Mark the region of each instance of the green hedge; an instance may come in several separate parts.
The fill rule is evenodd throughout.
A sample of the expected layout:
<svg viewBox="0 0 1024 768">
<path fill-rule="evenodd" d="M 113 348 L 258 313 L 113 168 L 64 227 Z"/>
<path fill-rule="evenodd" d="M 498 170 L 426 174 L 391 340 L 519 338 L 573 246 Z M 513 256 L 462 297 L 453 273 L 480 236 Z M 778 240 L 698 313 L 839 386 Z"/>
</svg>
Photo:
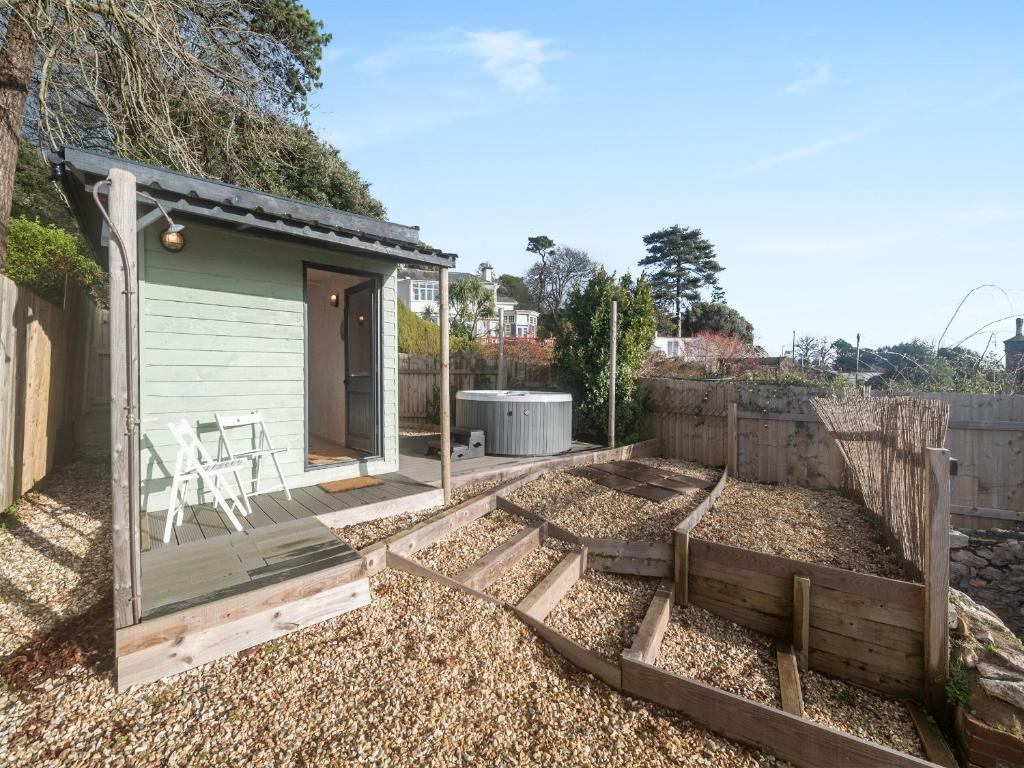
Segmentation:
<svg viewBox="0 0 1024 768">
<path fill-rule="evenodd" d="M 73 281 L 84 286 L 94 302 L 101 306 L 106 306 L 108 293 L 106 274 L 95 261 L 81 238 L 52 225 L 46 226 L 24 217 L 10 219 L 8 231 L 6 274 L 12 281 L 29 288 L 39 296 L 57 305 L 63 305 L 66 281 Z"/>
</svg>

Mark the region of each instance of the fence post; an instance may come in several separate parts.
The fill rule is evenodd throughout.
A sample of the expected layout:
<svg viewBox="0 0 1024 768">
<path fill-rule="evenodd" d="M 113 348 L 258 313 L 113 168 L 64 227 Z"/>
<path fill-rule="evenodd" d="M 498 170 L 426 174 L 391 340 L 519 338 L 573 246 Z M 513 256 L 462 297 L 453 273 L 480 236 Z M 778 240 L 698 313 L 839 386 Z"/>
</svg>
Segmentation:
<svg viewBox="0 0 1024 768">
<path fill-rule="evenodd" d="M 449 281 L 448 268 L 441 266 L 439 270 L 440 379 L 439 395 L 440 399 L 440 415 L 441 462 L 443 498 L 445 505 L 451 504 L 451 442 L 450 419 L 450 371 L 449 348 Z"/>
<path fill-rule="evenodd" d="M 737 404 L 734 402 L 728 404 L 727 431 L 727 470 L 730 477 L 737 477 L 738 453 L 738 413 Z"/>
<path fill-rule="evenodd" d="M 689 534 L 677 530 L 673 532 L 674 552 L 674 588 L 675 603 L 685 608 L 688 604 L 688 556 Z"/>
<path fill-rule="evenodd" d="M 947 708 L 945 688 L 949 669 L 948 611 L 950 520 L 950 458 L 948 449 L 928 448 L 926 454 L 929 482 L 928 507 L 926 511 L 924 580 L 925 584 L 925 697 L 933 714 L 937 716 Z"/>
<path fill-rule="evenodd" d="M 610 364 L 609 381 L 608 446 L 614 448 L 616 444 L 615 428 L 616 416 L 616 404 L 617 350 L 617 300 L 612 300 L 611 305 L 610 330 Z"/>
<path fill-rule="evenodd" d="M 793 578 L 793 644 L 799 666 L 802 671 L 806 671 L 808 667 L 810 594 L 811 584 L 809 577 L 796 575 Z"/>
</svg>

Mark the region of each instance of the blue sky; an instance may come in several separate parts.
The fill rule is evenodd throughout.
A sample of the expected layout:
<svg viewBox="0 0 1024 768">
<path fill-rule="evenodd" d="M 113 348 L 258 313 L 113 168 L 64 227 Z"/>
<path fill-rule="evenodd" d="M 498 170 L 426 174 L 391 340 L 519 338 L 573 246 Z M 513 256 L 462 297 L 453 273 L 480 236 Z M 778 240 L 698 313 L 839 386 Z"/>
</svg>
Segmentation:
<svg viewBox="0 0 1024 768">
<path fill-rule="evenodd" d="M 313 124 L 366 177 L 394 221 L 421 226 L 424 240 L 459 255 L 462 269 L 490 259 L 499 272 L 522 274 L 532 261 L 524 249 L 528 235 L 542 234 L 585 250 L 612 270 L 637 272 L 644 234 L 672 224 L 700 227 L 717 246 L 728 302 L 754 322 L 758 342 L 774 354 L 796 333 L 845 337 L 871 347 L 917 337 L 937 340 L 964 294 L 980 285 L 953 322 L 944 342 L 967 341 L 978 349 L 1012 335 L 1012 314 L 1024 311 L 1024 44 L 1024 3 L 506 3 L 307 3 L 335 37 L 324 58 L 323 89 L 314 96 Z"/>
</svg>

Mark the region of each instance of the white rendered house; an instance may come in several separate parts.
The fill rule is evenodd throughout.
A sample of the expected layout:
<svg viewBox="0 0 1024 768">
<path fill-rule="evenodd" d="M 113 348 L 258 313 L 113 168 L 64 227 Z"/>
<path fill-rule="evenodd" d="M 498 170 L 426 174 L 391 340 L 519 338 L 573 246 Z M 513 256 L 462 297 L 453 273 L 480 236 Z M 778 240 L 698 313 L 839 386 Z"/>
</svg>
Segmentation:
<svg viewBox="0 0 1024 768">
<path fill-rule="evenodd" d="M 516 300 L 499 292 L 499 286 L 495 279 L 493 267 L 487 262 L 481 264 L 478 273 L 450 271 L 450 282 L 478 277 L 494 295 L 496 316 L 492 318 L 482 318 L 477 322 L 476 333 L 478 337 L 498 336 L 498 317 L 504 318 L 505 336 L 526 337 L 536 337 L 539 314 L 536 310 L 520 309 Z M 439 286 L 436 271 L 403 266 L 399 272 L 397 284 L 398 297 L 412 312 L 438 323 Z"/>
</svg>

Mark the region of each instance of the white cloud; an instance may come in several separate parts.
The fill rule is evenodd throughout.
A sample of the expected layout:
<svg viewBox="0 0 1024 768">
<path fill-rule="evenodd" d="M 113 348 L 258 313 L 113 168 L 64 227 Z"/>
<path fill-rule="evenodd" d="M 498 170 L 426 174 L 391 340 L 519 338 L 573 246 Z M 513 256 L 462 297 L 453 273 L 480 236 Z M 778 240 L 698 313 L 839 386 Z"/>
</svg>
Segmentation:
<svg viewBox="0 0 1024 768">
<path fill-rule="evenodd" d="M 797 161 L 818 157 L 838 147 L 848 143 L 860 137 L 862 133 L 855 132 L 829 138 L 764 158 L 738 171 L 738 174 L 753 173 L 778 167 Z"/>
<path fill-rule="evenodd" d="M 351 49 L 343 46 L 333 45 L 329 45 L 323 52 L 323 56 L 322 57 L 325 62 L 333 62 L 339 60 L 348 55 L 353 51 Z"/>
<path fill-rule="evenodd" d="M 483 69 L 502 86 L 518 93 L 524 93 L 544 87 L 543 65 L 564 56 L 564 52 L 550 48 L 551 41 L 530 37 L 520 31 L 509 30 L 505 31 L 463 32 L 461 41 L 449 47 L 452 52 L 477 58 L 482 62 Z"/>
<path fill-rule="evenodd" d="M 828 84 L 831 80 L 831 75 L 830 68 L 827 62 L 821 61 L 815 64 L 813 68 L 807 75 L 792 82 L 783 89 L 787 93 L 797 93 L 817 88 Z"/>
</svg>

